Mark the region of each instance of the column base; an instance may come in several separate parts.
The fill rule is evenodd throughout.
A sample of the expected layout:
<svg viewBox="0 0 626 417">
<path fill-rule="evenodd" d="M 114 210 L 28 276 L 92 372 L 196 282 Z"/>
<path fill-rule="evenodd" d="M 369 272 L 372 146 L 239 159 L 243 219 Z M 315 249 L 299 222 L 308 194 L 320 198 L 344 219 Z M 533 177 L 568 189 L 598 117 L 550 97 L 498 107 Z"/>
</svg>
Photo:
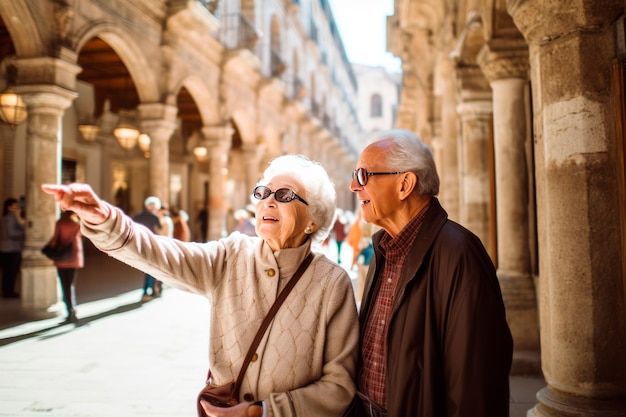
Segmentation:
<svg viewBox="0 0 626 417">
<path fill-rule="evenodd" d="M 538 392 L 537 397 L 539 403 L 532 409 L 528 411 L 527 417 L 626 417 L 626 398 L 616 400 L 612 399 L 598 399 L 594 398 L 577 396 L 570 394 L 560 393 L 549 387 L 545 387 Z"/>
<path fill-rule="evenodd" d="M 58 282 L 57 271 L 54 266 L 42 265 L 26 265 L 21 268 L 21 275 L 22 279 L 21 290 L 21 314 L 26 317 L 40 319 L 54 317 L 58 315 L 58 311 L 51 308 L 57 304 L 58 300 Z"/>
</svg>

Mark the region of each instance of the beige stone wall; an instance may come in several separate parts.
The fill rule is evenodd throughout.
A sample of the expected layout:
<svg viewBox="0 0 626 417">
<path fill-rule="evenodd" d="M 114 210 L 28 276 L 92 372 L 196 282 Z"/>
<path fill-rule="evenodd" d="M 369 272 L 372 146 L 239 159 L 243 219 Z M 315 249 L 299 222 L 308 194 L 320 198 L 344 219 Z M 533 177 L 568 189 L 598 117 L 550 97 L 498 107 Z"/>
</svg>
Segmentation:
<svg viewBox="0 0 626 417">
<path fill-rule="evenodd" d="M 481 1 L 438 2 L 426 0 L 395 1 L 395 16 L 390 19 L 390 49 L 402 59 L 405 72 L 400 104 L 400 124 L 416 131 L 433 144 L 442 181 L 442 202 L 452 208 L 451 215 L 480 236 L 496 265 L 515 345 L 513 373 L 542 372 L 548 386 L 538 393 L 538 402 L 528 416 L 626 415 L 626 324 L 622 317 L 626 314 L 623 241 L 624 229 L 624 139 L 615 126 L 624 126 L 623 115 L 614 109 L 624 107 L 624 92 L 619 89 L 624 63 L 623 2 Z M 434 74 L 434 85 L 425 82 L 423 75 Z"/>
</svg>

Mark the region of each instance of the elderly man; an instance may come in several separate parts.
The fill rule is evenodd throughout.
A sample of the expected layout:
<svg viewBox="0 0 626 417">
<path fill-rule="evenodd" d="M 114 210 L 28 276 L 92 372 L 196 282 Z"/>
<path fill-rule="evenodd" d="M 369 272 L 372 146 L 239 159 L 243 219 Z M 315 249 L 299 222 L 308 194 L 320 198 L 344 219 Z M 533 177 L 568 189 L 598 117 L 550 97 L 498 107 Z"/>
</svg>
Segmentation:
<svg viewBox="0 0 626 417">
<path fill-rule="evenodd" d="M 350 186 L 359 199 L 363 221 L 382 227 L 373 237 L 374 256 L 367 275 L 360 315 L 361 339 L 357 381 L 358 391 L 349 416 L 436 417 L 505 417 L 509 411 L 509 375 L 512 359 L 512 338 L 506 321 L 504 305 L 494 266 L 480 240 L 471 232 L 449 219 L 436 197 L 439 191 L 439 179 L 430 149 L 412 132 L 401 129 L 379 132 L 362 152 Z"/>
</svg>

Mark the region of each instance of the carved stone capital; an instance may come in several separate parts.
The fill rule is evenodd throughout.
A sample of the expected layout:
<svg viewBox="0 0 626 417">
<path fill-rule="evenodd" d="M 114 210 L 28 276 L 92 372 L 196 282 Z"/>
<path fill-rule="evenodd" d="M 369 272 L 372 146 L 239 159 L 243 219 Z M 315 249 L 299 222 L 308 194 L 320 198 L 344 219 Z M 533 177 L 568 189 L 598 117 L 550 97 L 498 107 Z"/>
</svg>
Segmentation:
<svg viewBox="0 0 626 417">
<path fill-rule="evenodd" d="M 507 0 L 507 10 L 513 19 L 516 26 L 524 36 L 529 44 L 539 45 L 548 43 L 565 35 L 576 32 L 586 32 L 600 30 L 606 22 L 609 16 L 617 17 L 623 13 L 624 4 L 622 0 L 611 0 L 591 2 L 566 2 L 538 0 Z"/>
<path fill-rule="evenodd" d="M 486 44 L 478 55 L 477 60 L 479 65 L 485 76 L 489 82 L 505 78 L 518 78 L 527 79 L 529 75 L 529 55 L 527 49 L 522 49 L 498 51 L 493 51 Z"/>
<path fill-rule="evenodd" d="M 234 131 L 233 127 L 229 124 L 223 124 L 225 125 L 207 126 L 201 129 L 204 139 L 204 144 L 208 147 L 211 160 L 215 162 L 218 162 L 223 165 L 226 164 L 227 158 L 227 154 L 231 144 L 231 137 Z"/>
</svg>

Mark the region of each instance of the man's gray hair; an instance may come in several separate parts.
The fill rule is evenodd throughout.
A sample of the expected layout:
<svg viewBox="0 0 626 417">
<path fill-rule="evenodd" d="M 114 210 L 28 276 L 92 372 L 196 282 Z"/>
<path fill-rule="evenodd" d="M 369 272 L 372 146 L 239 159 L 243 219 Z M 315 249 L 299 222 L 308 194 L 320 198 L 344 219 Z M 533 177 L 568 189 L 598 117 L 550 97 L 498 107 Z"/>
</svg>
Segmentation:
<svg viewBox="0 0 626 417">
<path fill-rule="evenodd" d="M 419 180 L 417 188 L 417 193 L 421 196 L 436 196 L 439 192 L 440 182 L 432 152 L 429 146 L 424 143 L 418 135 L 411 131 L 404 129 L 393 129 L 374 132 L 368 139 L 368 143 L 374 143 L 383 140 L 391 140 L 391 146 L 387 147 L 384 155 L 386 167 L 389 171 L 400 171 L 404 172 L 409 171 L 415 173 Z"/>
<path fill-rule="evenodd" d="M 319 228 L 310 237 L 316 243 L 322 243 L 328 235 L 333 224 L 336 206 L 336 190 L 325 169 L 318 163 L 302 155 L 287 154 L 273 159 L 264 173 L 262 178 L 257 185 L 266 185 L 273 178 L 280 175 L 287 175 L 301 182 L 305 188 L 309 212 L 313 221 Z M 251 197 L 252 203 L 256 205 L 259 201 Z"/>
</svg>

